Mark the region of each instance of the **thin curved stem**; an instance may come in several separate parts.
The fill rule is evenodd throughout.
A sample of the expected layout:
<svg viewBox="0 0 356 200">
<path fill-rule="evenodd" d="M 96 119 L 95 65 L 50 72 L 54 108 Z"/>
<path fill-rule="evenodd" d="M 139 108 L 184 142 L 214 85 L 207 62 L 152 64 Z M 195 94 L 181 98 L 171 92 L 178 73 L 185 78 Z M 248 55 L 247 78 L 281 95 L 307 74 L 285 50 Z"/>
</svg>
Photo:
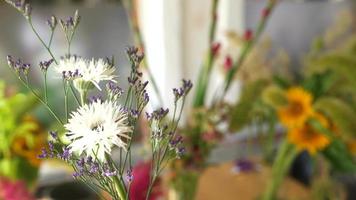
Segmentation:
<svg viewBox="0 0 356 200">
<path fill-rule="evenodd" d="M 221 96 L 221 100 L 224 98 L 228 90 L 229 89 L 233 79 L 238 70 L 244 62 L 247 57 L 260 37 L 262 33 L 266 26 L 268 20 L 277 2 L 276 0 L 269 0 L 268 4 L 265 9 L 268 14 L 266 15 L 262 15 L 262 16 L 259 23 L 254 37 L 248 40 L 245 44 L 240 55 L 240 56 L 234 64 L 232 68 L 227 74 L 225 78 L 225 81 L 223 91 Z"/>
<path fill-rule="evenodd" d="M 62 125 L 63 125 L 63 123 L 58 116 L 50 107 L 47 103 L 43 101 L 41 97 L 25 82 L 24 81 L 21 77 L 18 77 L 18 78 L 23 85 L 40 101 L 46 108 L 55 119 Z"/>
<path fill-rule="evenodd" d="M 55 64 L 59 64 L 58 63 L 51 50 L 50 49 L 43 40 L 40 36 L 39 34 L 34 27 L 32 22 L 32 18 L 30 18 L 27 20 L 32 30 L 35 34 L 37 38 L 38 38 L 41 43 L 45 48 L 48 52 L 52 58 L 54 60 Z"/>
</svg>

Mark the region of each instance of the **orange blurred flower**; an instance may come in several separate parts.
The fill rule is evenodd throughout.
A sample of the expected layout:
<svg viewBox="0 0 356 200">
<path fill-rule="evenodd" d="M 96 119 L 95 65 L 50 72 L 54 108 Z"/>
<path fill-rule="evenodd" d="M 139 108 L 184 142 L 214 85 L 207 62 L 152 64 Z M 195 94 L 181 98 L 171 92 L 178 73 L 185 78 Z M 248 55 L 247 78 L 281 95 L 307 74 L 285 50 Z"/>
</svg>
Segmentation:
<svg viewBox="0 0 356 200">
<path fill-rule="evenodd" d="M 303 125 L 306 121 L 313 113 L 312 105 L 312 101 L 313 99 L 311 94 L 303 89 L 304 88 L 297 87 L 293 87 L 287 91 L 286 96 L 287 101 L 287 105 L 282 107 L 278 110 L 278 115 L 280 120 L 282 124 L 289 128 L 295 127 Z"/>
</svg>

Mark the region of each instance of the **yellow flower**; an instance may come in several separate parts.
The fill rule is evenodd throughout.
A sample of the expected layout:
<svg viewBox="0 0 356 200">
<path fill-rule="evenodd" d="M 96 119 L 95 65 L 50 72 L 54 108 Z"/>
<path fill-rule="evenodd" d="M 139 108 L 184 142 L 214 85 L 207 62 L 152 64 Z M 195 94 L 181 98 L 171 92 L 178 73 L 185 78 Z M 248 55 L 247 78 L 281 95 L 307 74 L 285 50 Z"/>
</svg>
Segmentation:
<svg viewBox="0 0 356 200">
<path fill-rule="evenodd" d="M 312 105 L 312 95 L 306 91 L 302 88 L 298 87 L 293 87 L 287 91 L 286 96 L 287 101 L 287 105 L 282 107 L 278 110 L 278 115 L 280 120 L 282 124 L 289 128 L 303 125 L 313 112 Z"/>
<path fill-rule="evenodd" d="M 330 142 L 329 138 L 322 133 L 320 133 L 307 123 L 305 123 L 305 124 L 299 127 L 295 127 L 290 129 L 288 133 L 287 137 L 290 143 L 292 143 L 296 146 L 298 150 L 307 150 L 310 154 L 314 154 L 319 150 L 321 150 L 327 146 Z M 313 113 L 313 118 L 317 119 L 325 128 L 329 128 L 329 125 L 327 119 L 319 113 L 315 113 L 314 115 Z"/>
<path fill-rule="evenodd" d="M 347 146 L 349 150 L 352 155 L 356 155 L 356 139 L 351 139 L 351 141 L 347 142 Z"/>
<path fill-rule="evenodd" d="M 20 156 L 26 159 L 31 165 L 35 167 L 39 167 L 41 163 L 41 159 L 38 159 L 38 155 L 41 153 L 41 149 L 46 146 L 46 137 L 43 133 L 43 131 L 40 125 L 35 118 L 26 115 L 23 119 L 22 124 L 23 128 L 18 128 L 17 133 L 18 136 L 15 137 L 12 143 L 12 151 L 15 156 Z"/>
</svg>

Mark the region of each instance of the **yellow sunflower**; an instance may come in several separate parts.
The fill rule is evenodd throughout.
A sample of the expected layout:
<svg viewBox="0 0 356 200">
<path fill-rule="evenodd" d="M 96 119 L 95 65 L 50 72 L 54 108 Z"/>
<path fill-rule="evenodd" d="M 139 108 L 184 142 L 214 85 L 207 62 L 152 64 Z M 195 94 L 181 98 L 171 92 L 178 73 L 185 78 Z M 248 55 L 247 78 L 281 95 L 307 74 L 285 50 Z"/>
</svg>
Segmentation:
<svg viewBox="0 0 356 200">
<path fill-rule="evenodd" d="M 278 110 L 278 115 L 280 120 L 282 124 L 289 128 L 303 125 L 306 121 L 312 114 L 313 113 L 312 104 L 312 96 L 311 94 L 300 87 L 294 87 L 289 89 L 286 93 L 286 95 L 287 105 L 284 106 L 279 109 Z"/>
<path fill-rule="evenodd" d="M 329 138 L 323 134 L 314 129 L 314 128 L 307 123 L 305 123 L 305 124 L 299 127 L 295 127 L 290 129 L 288 133 L 287 137 L 290 143 L 292 143 L 296 146 L 298 150 L 307 150 L 310 154 L 314 154 L 319 150 L 321 150 L 327 146 L 330 142 Z M 314 113 L 312 117 L 318 120 L 325 128 L 329 128 L 329 124 L 326 118 L 322 115 L 318 113 Z"/>
</svg>

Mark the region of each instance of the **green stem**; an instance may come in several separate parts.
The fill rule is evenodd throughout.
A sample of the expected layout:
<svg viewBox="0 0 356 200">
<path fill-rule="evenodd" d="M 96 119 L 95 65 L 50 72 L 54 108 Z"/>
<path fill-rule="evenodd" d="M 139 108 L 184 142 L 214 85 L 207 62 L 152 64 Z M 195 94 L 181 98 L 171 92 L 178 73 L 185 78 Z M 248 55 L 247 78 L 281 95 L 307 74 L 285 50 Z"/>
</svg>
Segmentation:
<svg viewBox="0 0 356 200">
<path fill-rule="evenodd" d="M 278 190 L 284 178 L 287 174 L 290 167 L 298 152 L 293 144 L 291 144 L 287 141 L 284 141 L 282 145 L 280 150 L 278 152 L 277 157 L 273 165 L 272 170 L 272 177 L 268 180 L 271 182 L 269 182 L 265 191 L 262 197 L 262 200 L 275 200 L 277 197 Z"/>
<path fill-rule="evenodd" d="M 72 84 L 69 84 L 71 92 L 76 101 L 79 106 L 80 104 L 80 102 L 74 90 L 74 88 Z"/>
<path fill-rule="evenodd" d="M 68 107 L 68 83 L 69 85 L 68 81 L 64 80 L 64 102 L 65 110 L 66 122 L 68 122 L 68 116 L 69 112 Z"/>
<path fill-rule="evenodd" d="M 193 106 L 196 107 L 194 108 L 203 106 L 205 102 L 205 98 L 210 76 L 214 61 L 214 54 L 213 50 L 211 46 L 215 39 L 216 28 L 217 22 L 217 10 L 219 1 L 217 0 L 213 0 L 213 3 L 210 15 L 211 17 L 211 21 L 209 35 L 209 49 L 205 62 L 202 67 L 200 71 L 197 86 L 195 97 L 193 101 Z"/>
<path fill-rule="evenodd" d="M 87 91 L 83 90 L 80 91 L 80 98 L 82 107 L 84 104 L 85 104 L 87 96 Z"/>
<path fill-rule="evenodd" d="M 32 18 L 30 18 L 29 17 L 28 22 L 32 30 L 35 34 L 37 38 L 38 38 L 41 43 L 45 48 L 53 59 L 55 63 L 55 64 L 59 64 L 58 63 L 49 47 L 46 44 L 42 39 L 34 27 L 32 22 Z"/>
<path fill-rule="evenodd" d="M 114 176 L 113 179 L 115 185 L 115 189 L 116 189 L 120 198 L 120 200 L 128 200 L 126 193 L 126 190 L 124 185 L 117 176 Z"/>
<path fill-rule="evenodd" d="M 48 103 L 48 94 L 47 79 L 47 71 L 45 71 L 44 74 L 44 90 L 45 98 L 45 102 Z"/>
<path fill-rule="evenodd" d="M 238 70 L 244 62 L 246 58 L 253 48 L 253 47 L 256 43 L 264 29 L 270 16 L 272 11 L 275 6 L 277 1 L 275 0 L 269 0 L 268 4 L 266 7 L 267 10 L 269 10 L 269 14 L 266 16 L 262 16 L 262 17 L 259 23 L 256 31 L 254 37 L 247 41 L 244 46 L 240 55 L 240 56 L 234 64 L 232 68 L 227 74 L 225 78 L 224 88 L 222 93 L 221 100 L 225 97 L 226 93 L 228 90 L 234 77 Z"/>
<path fill-rule="evenodd" d="M 18 78 L 23 85 L 30 91 L 31 91 L 32 94 L 43 104 L 53 117 L 62 125 L 63 125 L 63 123 L 60 119 L 56 114 L 45 101 L 43 101 L 41 97 L 25 82 L 24 81 L 24 80 L 19 77 Z"/>
<path fill-rule="evenodd" d="M 157 177 L 155 174 L 150 182 L 146 195 L 146 198 L 144 199 L 149 200 L 149 197 L 152 191 L 154 183 Z"/>
<path fill-rule="evenodd" d="M 54 29 L 52 29 L 51 32 L 51 34 L 49 42 L 47 46 L 49 47 L 47 48 L 50 48 L 53 40 L 54 33 Z"/>
</svg>

